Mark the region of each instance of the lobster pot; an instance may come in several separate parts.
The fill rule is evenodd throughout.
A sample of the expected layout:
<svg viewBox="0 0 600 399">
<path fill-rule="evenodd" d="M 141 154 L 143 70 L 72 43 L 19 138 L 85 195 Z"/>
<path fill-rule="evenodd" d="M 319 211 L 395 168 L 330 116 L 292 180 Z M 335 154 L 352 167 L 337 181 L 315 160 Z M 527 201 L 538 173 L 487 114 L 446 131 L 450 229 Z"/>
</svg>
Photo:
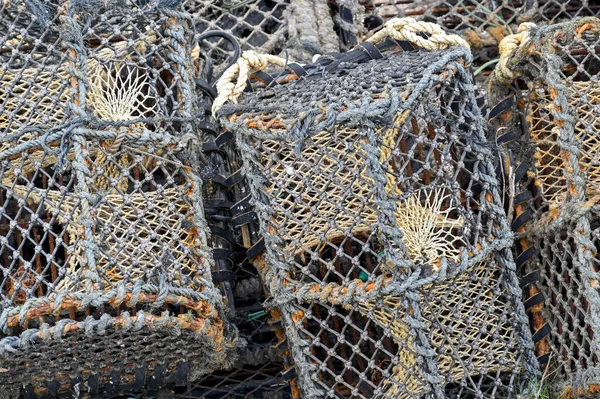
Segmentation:
<svg viewBox="0 0 600 399">
<path fill-rule="evenodd" d="M 508 165 L 504 169 L 513 173 L 508 179 L 515 182 L 513 229 L 518 233 L 517 260 L 526 298 L 525 304 L 530 315 L 540 363 L 556 371 L 554 377 L 579 395 L 596 392 L 600 379 L 598 372 L 598 336 L 600 327 L 595 318 L 598 294 L 596 290 L 598 265 L 597 248 L 599 216 L 597 212 L 600 172 L 597 153 L 600 135 L 597 124 L 600 60 L 597 56 L 600 20 L 593 18 L 586 18 L 548 28 L 521 28 L 516 41 L 521 44 L 503 54 L 489 91 L 490 105 L 496 105 L 492 122 L 498 129 L 498 141 L 505 143 Z"/>
<path fill-rule="evenodd" d="M 494 155 L 485 143 L 471 79 L 464 69 L 470 59 L 467 48 L 430 51 L 414 49 L 406 42 L 387 41 L 361 46 L 335 60 L 325 56 L 313 64 L 272 73 L 257 73 L 252 93 L 242 95 L 235 106 L 226 104 L 217 112 L 223 124 L 236 134 L 266 250 L 253 260 L 281 316 L 304 397 L 411 398 L 427 394 L 492 397 L 512 391 L 526 350 L 517 343 L 518 337 L 527 341 L 526 320 L 515 295 L 516 281 L 511 255 L 506 249 L 510 245 L 509 228 L 501 207 L 492 165 Z"/>
<path fill-rule="evenodd" d="M 197 164 L 194 115 L 197 105 L 192 97 L 188 37 L 192 36 L 185 27 L 190 24 L 172 9 L 139 8 L 138 3 L 100 2 L 90 15 L 89 10 L 64 3 L 44 28 L 39 17 L 17 32 L 22 36 L 1 48 L 21 55 L 3 65 L 2 86 L 7 92 L 0 117 L 4 124 L 1 160 L 0 325 L 0 390 L 9 397 L 41 397 L 72 393 L 94 396 L 131 393 L 156 393 L 163 385 L 181 385 L 215 369 L 226 367 L 233 361 L 237 342 L 236 329 L 222 319 L 222 299 L 212 282 L 212 261 L 202 199 L 202 181 L 193 168 Z M 22 9 L 19 21 L 36 10 Z"/>
<path fill-rule="evenodd" d="M 547 0 L 530 1 L 518 0 L 437 0 L 424 2 L 416 0 L 358 0 L 364 8 L 364 18 L 354 18 L 358 21 L 362 20 L 365 28 L 369 31 L 378 27 L 390 18 L 401 17 L 410 17 L 420 21 L 434 22 L 453 32 L 459 34 L 470 43 L 475 58 L 474 63 L 478 66 L 498 58 L 498 43 L 506 36 L 516 31 L 518 24 L 529 21 L 544 24 L 550 24 L 585 16 L 597 16 L 600 12 L 600 5 L 593 0 L 567 0 L 563 1 Z"/>
<path fill-rule="evenodd" d="M 184 0 L 184 8 L 192 14 L 198 32 L 217 30 L 230 34 L 237 39 L 242 50 L 255 50 L 263 53 L 278 54 L 286 51 L 290 60 L 296 61 L 309 62 L 314 55 L 340 51 L 340 46 L 344 47 L 356 44 L 357 27 L 353 25 L 351 8 L 345 7 L 326 0 L 302 0 L 298 1 L 280 0 L 261 0 L 252 2 L 237 0 Z M 203 40 L 199 44 L 203 54 L 215 66 L 226 65 L 236 51 L 236 46 L 222 36 Z"/>
</svg>

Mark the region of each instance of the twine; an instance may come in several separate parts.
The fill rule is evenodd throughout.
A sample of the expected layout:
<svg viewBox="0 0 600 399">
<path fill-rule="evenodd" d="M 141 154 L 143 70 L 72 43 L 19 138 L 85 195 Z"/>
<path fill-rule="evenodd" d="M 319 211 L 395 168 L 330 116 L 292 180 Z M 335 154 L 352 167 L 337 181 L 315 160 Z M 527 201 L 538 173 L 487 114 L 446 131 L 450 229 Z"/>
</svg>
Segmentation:
<svg viewBox="0 0 600 399">
<path fill-rule="evenodd" d="M 536 28 L 536 24 L 527 22 L 529 23 L 523 23 L 519 26 L 517 34 L 509 35 L 502 40 L 499 45 L 500 60 L 495 70 L 495 74 L 497 79 L 504 84 L 508 84 L 521 75 L 521 72 L 514 70 L 508 66 L 509 59 L 513 53 L 523 46 L 526 41 L 531 37 L 531 29 Z"/>
</svg>

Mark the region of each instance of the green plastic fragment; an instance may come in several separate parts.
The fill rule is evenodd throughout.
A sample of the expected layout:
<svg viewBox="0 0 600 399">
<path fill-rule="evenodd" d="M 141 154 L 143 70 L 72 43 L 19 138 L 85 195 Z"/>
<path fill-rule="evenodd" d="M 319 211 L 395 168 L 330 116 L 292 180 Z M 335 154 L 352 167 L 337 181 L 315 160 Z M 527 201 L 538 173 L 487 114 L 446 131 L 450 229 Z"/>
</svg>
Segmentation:
<svg viewBox="0 0 600 399">
<path fill-rule="evenodd" d="M 369 276 L 368 275 L 366 272 L 361 270 L 358 277 L 362 282 L 366 282 L 367 281 Z"/>
</svg>

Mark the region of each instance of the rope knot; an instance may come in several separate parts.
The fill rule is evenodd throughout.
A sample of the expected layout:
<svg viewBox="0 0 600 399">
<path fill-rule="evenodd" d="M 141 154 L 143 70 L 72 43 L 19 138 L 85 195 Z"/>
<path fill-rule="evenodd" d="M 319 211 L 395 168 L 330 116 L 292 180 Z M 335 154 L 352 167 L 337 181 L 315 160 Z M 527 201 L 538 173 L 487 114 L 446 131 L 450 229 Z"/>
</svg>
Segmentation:
<svg viewBox="0 0 600 399">
<path fill-rule="evenodd" d="M 529 39 L 531 35 L 531 30 L 537 26 L 533 23 L 529 22 L 525 22 L 519 26 L 517 34 L 509 35 L 502 40 L 499 45 L 500 60 L 495 72 L 497 78 L 502 82 L 506 84 L 509 83 L 520 76 L 520 72 L 514 71 L 508 66 L 508 62 L 511 55 Z"/>
<path fill-rule="evenodd" d="M 218 95 L 213 104 L 212 111 L 214 117 L 218 110 L 229 100 L 235 103 L 246 87 L 247 81 L 252 73 L 264 70 L 270 63 L 281 67 L 285 67 L 286 63 L 285 59 L 273 55 L 256 53 L 255 51 L 249 50 L 243 52 L 239 59 L 223 73 L 216 84 Z"/>
<path fill-rule="evenodd" d="M 417 21 L 412 18 L 393 18 L 386 22 L 382 30 L 376 33 L 366 41 L 373 43 L 378 43 L 390 37 L 396 40 L 401 40 L 408 41 L 420 47 L 430 50 L 440 50 L 452 46 L 462 46 L 469 48 L 470 46 L 464 39 L 457 35 L 447 33 L 438 25 L 433 23 L 422 21 Z M 430 36 L 427 38 L 422 37 L 419 33 L 426 33 Z"/>
</svg>

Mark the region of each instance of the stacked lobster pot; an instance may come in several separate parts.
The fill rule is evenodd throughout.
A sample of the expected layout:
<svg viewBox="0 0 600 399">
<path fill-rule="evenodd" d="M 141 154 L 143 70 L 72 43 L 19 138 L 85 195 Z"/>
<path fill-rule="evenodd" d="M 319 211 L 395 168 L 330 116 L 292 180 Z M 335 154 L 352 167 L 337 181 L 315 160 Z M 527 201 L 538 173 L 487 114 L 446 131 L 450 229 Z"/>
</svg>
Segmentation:
<svg viewBox="0 0 600 399">
<path fill-rule="evenodd" d="M 247 52 L 216 82 L 219 93 L 213 107 L 223 126 L 234 134 L 243 163 L 265 250 L 252 252 L 252 260 L 269 295 L 270 309 L 281 316 L 301 395 L 306 398 L 338 397 L 367 398 L 466 397 L 503 398 L 518 391 L 538 370 L 510 249 L 512 240 L 493 166 L 495 155 L 484 136 L 483 121 L 476 104 L 472 78 L 468 71 L 471 58 L 467 43 L 459 37 L 446 34 L 439 26 L 403 19 L 390 20 L 384 29 L 354 50 L 338 56 L 321 56 L 312 64 L 300 66 L 275 56 Z M 249 79 L 253 91 L 244 93 Z"/>
<path fill-rule="evenodd" d="M 1 91 L 0 120 L 2 134 L 0 149 L 0 397 L 54 397 L 64 393 L 72 397 L 138 393 L 157 394 L 163 385 L 182 385 L 214 370 L 227 367 L 234 361 L 238 343 L 236 330 L 223 317 L 223 297 L 212 282 L 213 262 L 203 206 L 203 182 L 197 172 L 201 100 L 193 96 L 194 73 L 189 15 L 174 8 L 134 1 L 56 1 L 42 6 L 37 2 L 2 2 L 0 25 Z"/>
<path fill-rule="evenodd" d="M 493 75 L 489 93 L 490 104 L 495 106 L 492 113 L 492 123 L 497 129 L 497 141 L 505 146 L 506 172 L 514 217 L 513 228 L 518 235 L 517 247 L 519 272 L 525 292 L 525 305 L 529 314 L 540 363 L 546 366 L 561 391 L 577 396 L 600 393 L 600 319 L 600 298 L 598 290 L 600 216 L 599 209 L 600 178 L 598 114 L 600 59 L 600 19 L 585 18 L 549 27 L 537 27 L 531 24 L 523 24 L 516 35 L 507 37 L 501 44 L 501 60 Z"/>
<path fill-rule="evenodd" d="M 358 0 L 364 8 L 362 19 L 360 13 L 354 20 L 362 20 L 365 28 L 371 30 L 381 26 L 388 19 L 398 17 L 410 17 L 420 21 L 435 22 L 450 31 L 461 35 L 471 46 L 474 56 L 474 64 L 487 74 L 494 68 L 490 68 L 498 60 L 498 45 L 503 38 L 517 31 L 519 23 L 532 22 L 543 24 L 551 24 L 579 17 L 600 15 L 600 4 L 594 0 L 437 0 L 429 1 L 407 0 Z"/>
</svg>

